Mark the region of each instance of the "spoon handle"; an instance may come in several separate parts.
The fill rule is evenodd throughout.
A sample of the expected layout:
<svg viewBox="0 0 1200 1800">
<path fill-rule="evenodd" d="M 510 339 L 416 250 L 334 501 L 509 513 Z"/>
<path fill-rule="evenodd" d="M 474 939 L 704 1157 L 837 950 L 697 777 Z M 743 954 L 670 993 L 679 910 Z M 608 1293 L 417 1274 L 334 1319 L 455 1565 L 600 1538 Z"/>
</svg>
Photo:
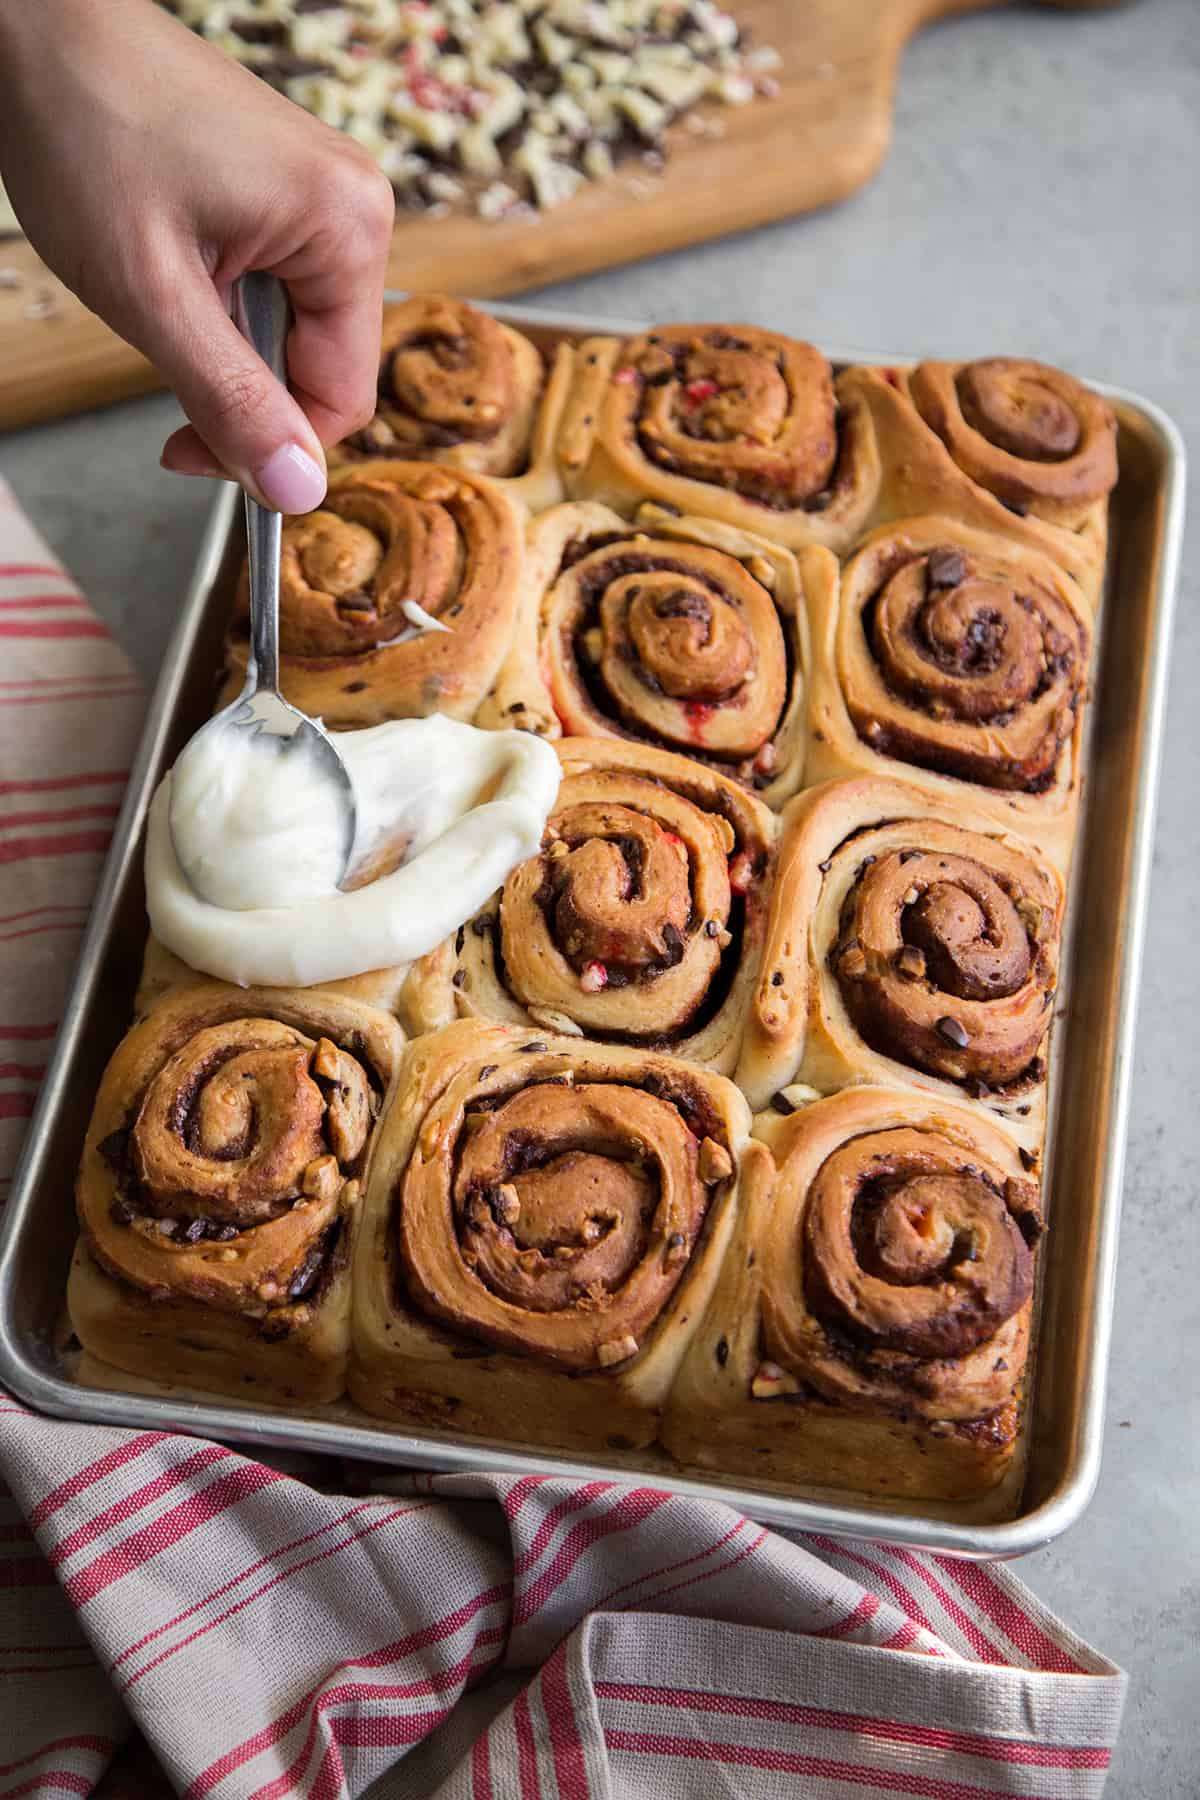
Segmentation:
<svg viewBox="0 0 1200 1800">
<path fill-rule="evenodd" d="M 249 572 L 252 673 L 256 687 L 278 692 L 278 626 L 281 514 L 262 506 L 247 493 L 245 497 Z M 234 289 L 234 317 L 238 327 L 278 380 L 286 385 L 286 341 L 289 317 L 286 289 L 276 277 L 253 270 L 241 276 Z"/>
</svg>

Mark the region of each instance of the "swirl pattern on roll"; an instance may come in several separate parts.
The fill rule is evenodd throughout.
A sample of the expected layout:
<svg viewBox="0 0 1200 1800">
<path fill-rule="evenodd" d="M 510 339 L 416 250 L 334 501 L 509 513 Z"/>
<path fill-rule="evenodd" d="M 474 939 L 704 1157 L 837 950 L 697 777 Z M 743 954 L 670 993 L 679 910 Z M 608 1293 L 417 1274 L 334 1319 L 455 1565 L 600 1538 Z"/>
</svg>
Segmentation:
<svg viewBox="0 0 1200 1800">
<path fill-rule="evenodd" d="M 809 344 L 749 327 L 685 326 L 663 327 L 627 343 L 612 381 L 629 389 L 624 406 L 644 458 L 662 470 L 725 487 L 778 511 L 806 506 L 818 511 L 829 502 L 838 453 L 833 373 L 826 359 Z"/>
<path fill-rule="evenodd" d="M 572 399 L 563 412 L 557 457 L 571 494 L 607 503 L 628 516 L 644 501 L 662 501 L 683 513 L 711 518 L 768 536 L 791 549 L 818 542 L 843 552 L 865 526 L 878 490 L 881 466 L 869 409 L 855 392 L 845 391 L 827 359 L 809 343 L 742 324 L 664 325 L 630 339 L 588 338 L 579 347 Z"/>
<path fill-rule="evenodd" d="M 396 1178 L 394 1212 L 407 1294 L 428 1318 L 491 1347 L 580 1371 L 618 1368 L 641 1352 L 689 1266 L 714 1200 L 733 1180 L 735 1157 L 727 1127 L 700 1073 L 660 1056 L 609 1062 L 596 1048 L 574 1050 L 569 1040 L 535 1040 L 515 1040 L 496 1052 L 500 1061 L 459 1061 L 423 1118 L 413 1152 Z"/>
<path fill-rule="evenodd" d="M 965 833 L 923 832 L 917 821 L 912 845 L 864 859 L 841 909 L 838 942 L 830 955 L 846 1009 L 865 1040 L 883 1053 L 935 1075 L 981 1087 L 1002 1087 L 1041 1072 L 1037 1059 L 1048 1029 L 1056 976 L 1057 918 L 1048 878 L 1031 863 L 1022 868 L 987 839 Z M 960 848 L 947 848 L 947 836 L 958 836 Z M 920 848 L 922 836 L 933 836 L 934 847 Z"/>
<path fill-rule="evenodd" d="M 249 990 L 245 997 L 214 984 L 172 993 L 137 1023 L 116 1054 L 101 1089 L 78 1186 L 79 1217 L 90 1251 L 103 1270 L 151 1299 L 187 1301 L 261 1321 L 265 1330 L 292 1330 L 318 1302 L 358 1193 L 381 1100 L 395 1062 L 399 1035 L 392 1023 L 369 1008 L 328 996 L 289 998 L 284 990 Z"/>
<path fill-rule="evenodd" d="M 416 967 L 405 990 L 405 1016 L 417 1031 L 463 1015 L 522 1020 L 604 1041 L 655 1043 L 722 1071 L 733 1067 L 747 1000 L 760 958 L 775 839 L 775 821 L 762 805 L 725 776 L 668 753 L 596 740 L 568 739 L 557 747 L 565 772 L 539 855 L 515 868 L 500 894 L 447 944 Z"/>
<path fill-rule="evenodd" d="M 338 447 L 338 460 L 360 460 L 380 457 L 431 460 L 498 477 L 518 476 L 528 466 L 539 402 L 545 386 L 545 370 L 539 353 L 527 338 L 464 301 L 440 295 L 417 295 L 384 310 L 377 408 L 373 420 Z"/>
<path fill-rule="evenodd" d="M 944 1131 L 927 1119 L 918 1125 L 893 1124 L 846 1138 L 832 1128 L 818 1165 L 812 1147 L 782 1161 L 775 1200 L 778 1215 L 767 1257 L 762 1290 L 762 1346 L 768 1370 L 783 1371 L 807 1390 L 853 1410 L 888 1411 L 934 1420 L 970 1420 L 990 1414 L 1010 1401 L 1022 1369 L 1040 1223 L 1036 1186 L 989 1153 L 994 1143 Z M 817 1108 L 811 1130 L 820 1130 L 823 1116 Z"/>
<path fill-rule="evenodd" d="M 543 664 L 555 710 L 567 735 L 614 737 L 689 754 L 724 770 L 761 792 L 799 781 L 793 741 L 804 684 L 807 630 L 797 599 L 798 578 L 795 559 L 750 534 L 689 520 L 646 519 L 646 530 L 631 529 L 602 507 L 565 507 L 543 515 L 531 532 L 532 559 L 544 584 L 541 617 Z M 569 526 L 578 515 L 585 526 L 574 536 Z"/>
<path fill-rule="evenodd" d="M 861 1081 L 934 1088 L 951 1082 L 965 1097 L 1007 1117 L 1011 1134 L 1031 1154 L 1040 1141 L 1047 1043 L 1057 986 L 1064 893 L 1062 878 L 1024 842 L 998 830 L 987 817 L 908 783 L 862 776 L 811 788 L 787 810 L 759 975 L 737 1078 L 760 1109 L 796 1081 L 826 1093 Z"/>
<path fill-rule="evenodd" d="M 919 413 L 943 441 L 959 469 L 1013 510 L 1069 527 L 1081 526 L 1091 509 L 1108 495 L 1117 480 L 1116 426 L 1112 409 L 1101 397 L 1068 374 L 1032 360 L 1000 357 L 960 364 L 927 361 L 911 372 L 910 395 Z"/>
<path fill-rule="evenodd" d="M 382 462 L 335 471 L 320 509 L 285 520 L 281 556 L 280 613 L 281 683 L 288 700 L 335 725 L 361 725 L 438 711 L 469 718 L 495 677 L 515 628 L 522 563 L 522 517 L 507 497 L 485 478 L 414 463 Z M 236 685 L 245 662 L 249 577 L 242 571 L 231 685 Z"/>
<path fill-rule="evenodd" d="M 870 545 L 853 560 L 844 575 L 838 641 L 838 670 L 847 711 L 859 736 L 870 748 L 887 756 L 997 790 L 1038 795 L 1056 784 L 1074 741 L 1087 678 L 1088 633 L 1079 610 L 1073 605 L 1067 580 L 951 538 L 928 548 L 897 533 L 892 540 Z"/>
</svg>

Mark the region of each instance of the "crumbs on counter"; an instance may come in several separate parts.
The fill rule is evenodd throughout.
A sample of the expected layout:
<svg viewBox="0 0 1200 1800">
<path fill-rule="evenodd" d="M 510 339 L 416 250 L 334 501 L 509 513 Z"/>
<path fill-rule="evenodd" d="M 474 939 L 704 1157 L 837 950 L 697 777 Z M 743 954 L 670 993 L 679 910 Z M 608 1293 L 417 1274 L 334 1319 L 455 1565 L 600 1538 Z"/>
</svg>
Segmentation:
<svg viewBox="0 0 1200 1800">
<path fill-rule="evenodd" d="M 749 47 L 745 30 L 713 0 L 160 0 L 185 23 L 326 123 L 344 130 L 370 152 L 393 183 L 401 204 L 437 217 L 457 208 L 491 220 L 558 207 L 588 182 L 604 180 L 623 162 L 636 164 L 628 190 L 640 199 L 652 191 L 666 156 L 665 129 L 678 119 L 698 138 L 724 135 L 720 119 L 701 109 L 712 103 L 738 106 L 777 95 L 780 56 L 768 46 Z"/>
</svg>

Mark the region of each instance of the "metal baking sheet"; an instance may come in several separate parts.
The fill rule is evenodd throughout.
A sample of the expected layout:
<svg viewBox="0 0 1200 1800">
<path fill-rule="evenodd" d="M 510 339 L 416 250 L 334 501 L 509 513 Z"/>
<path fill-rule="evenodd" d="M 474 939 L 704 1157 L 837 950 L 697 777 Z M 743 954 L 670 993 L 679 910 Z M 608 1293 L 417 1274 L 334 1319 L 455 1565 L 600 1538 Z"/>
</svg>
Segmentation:
<svg viewBox="0 0 1200 1800">
<path fill-rule="evenodd" d="M 1063 995 L 1052 1058 L 1046 1193 L 1051 1227 L 1043 1257 L 1022 1479 L 988 1501 L 953 1504 L 898 1502 L 816 1488 L 788 1489 L 684 1472 L 662 1452 L 555 1455 L 508 1444 L 387 1428 L 346 1404 L 305 1412 L 270 1412 L 120 1377 L 102 1390 L 63 1348 L 62 1303 L 75 1228 L 73 1181 L 102 1067 L 128 1025 L 146 932 L 141 866 L 144 819 L 155 786 L 186 738 L 211 712 L 241 542 L 236 489 L 219 490 L 156 689 L 53 1055 L 0 1231 L 0 1380 L 46 1413 L 118 1425 L 151 1426 L 247 1443 L 251 1448 L 285 1447 L 437 1469 L 551 1472 L 579 1480 L 632 1474 L 682 1494 L 722 1499 L 761 1520 L 803 1530 L 882 1540 L 972 1557 L 1013 1557 L 1044 1545 L 1077 1521 L 1092 1495 L 1099 1469 L 1133 1047 L 1165 699 L 1170 631 L 1183 522 L 1184 451 L 1178 430 L 1159 408 L 1132 393 L 1093 383 L 1113 401 L 1120 423 L 1121 477 L 1113 499 L 1108 591 L 1100 626 Z M 491 309 L 541 340 L 600 332 L 633 333 L 645 327 L 514 306 Z M 909 362 L 909 356 L 830 352 L 833 361 Z"/>
</svg>

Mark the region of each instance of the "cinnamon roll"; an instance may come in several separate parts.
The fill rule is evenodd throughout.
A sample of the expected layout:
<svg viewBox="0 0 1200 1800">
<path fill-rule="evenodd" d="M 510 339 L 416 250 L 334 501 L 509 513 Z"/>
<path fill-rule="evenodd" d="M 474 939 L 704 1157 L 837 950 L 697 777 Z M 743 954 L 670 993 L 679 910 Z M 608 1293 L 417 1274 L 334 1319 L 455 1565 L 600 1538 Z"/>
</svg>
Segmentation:
<svg viewBox="0 0 1200 1800">
<path fill-rule="evenodd" d="M 524 511 L 488 478 L 422 463 L 381 461 L 334 471 L 320 509 L 284 520 L 280 580 L 280 680 L 287 700 L 338 729 L 439 712 L 469 721 L 497 679 L 515 633 L 522 587 Z M 223 701 L 240 691 L 247 660 L 249 604 L 248 575 L 242 570 Z"/>
<path fill-rule="evenodd" d="M 858 1489 L 891 1497 L 960 1500 L 988 1493 L 1014 1465 L 1041 1217 L 1037 1189 L 1003 1130 L 960 1108 L 876 1086 L 847 1091 L 761 1125 L 766 1141 L 745 1158 L 742 1207 L 716 1290 L 679 1373 L 664 1420 L 663 1443 L 682 1462 L 775 1480 Z"/>
<path fill-rule="evenodd" d="M 355 1269 L 355 1320 L 351 1394 L 364 1409 L 389 1418 L 524 1443 L 635 1448 L 654 1440 L 661 1404 L 714 1281 L 734 1217 L 737 1165 L 750 1126 L 746 1103 L 729 1082 L 668 1056 L 464 1020 L 411 1044 L 375 1158 Z"/>
<path fill-rule="evenodd" d="M 565 408 L 559 440 L 559 463 L 569 492 L 631 513 L 646 499 L 670 504 L 679 512 L 708 517 L 765 535 L 790 549 L 816 543 L 842 553 L 866 524 L 881 476 L 870 411 L 856 391 L 843 388 L 826 359 L 810 344 L 745 325 L 664 325 L 633 339 L 593 338 L 577 348 L 575 385 Z"/>
<path fill-rule="evenodd" d="M 493 1018 L 607 1042 L 653 1045 L 728 1074 L 736 1061 L 746 1009 L 761 957 L 777 827 L 775 816 L 725 775 L 669 753 L 607 740 L 568 738 L 557 746 L 564 776 L 539 855 L 520 865 L 493 899 L 453 937 L 414 966 L 401 996 L 401 1016 L 413 1032 L 427 1031 L 461 1017 Z"/>
<path fill-rule="evenodd" d="M 785 1108 L 792 1083 L 826 1093 L 858 1082 L 917 1088 L 1003 1119 L 1029 1161 L 1036 1160 L 1044 1122 L 1047 1045 L 1058 978 L 1064 891 L 1061 878 L 1022 842 L 998 831 L 989 820 L 900 783 L 863 777 L 810 789 L 788 808 L 759 979 L 752 1001 L 738 1078 L 756 1108 L 777 1096 Z"/>
<path fill-rule="evenodd" d="M 1079 583 L 1093 607 L 1099 603 L 1105 570 L 1108 496 L 1117 479 L 1116 420 L 1107 402 L 1069 375 L 1032 361 L 997 358 L 962 364 L 925 362 L 912 369 L 853 367 L 841 378 L 842 388 L 870 413 L 883 472 L 871 514 L 871 524 L 933 513 L 1003 536 L 1050 556 Z"/>
<path fill-rule="evenodd" d="M 505 479 L 533 511 L 564 497 L 553 454 L 558 422 L 571 379 L 573 359 L 569 346 L 558 346 L 549 372 L 540 352 L 526 336 L 465 301 L 442 295 L 414 295 L 384 308 L 377 408 L 372 420 L 331 452 L 331 465 L 387 459 L 428 460 L 467 472 Z"/>
<path fill-rule="evenodd" d="M 814 672 L 811 686 L 806 781 L 855 774 L 904 775 L 936 794 L 980 811 L 1028 839 L 1065 870 L 1069 861 L 1079 790 L 1079 747 L 1090 643 L 1086 604 L 1076 584 L 1049 560 L 944 518 L 916 519 L 873 533 L 837 578 L 829 566 L 813 591 Z"/>
<path fill-rule="evenodd" d="M 380 1114 L 399 1064 L 402 1035 L 396 1022 L 366 1004 L 322 992 L 246 989 L 208 983 L 169 993 L 129 1031 L 105 1071 L 89 1128 L 76 1188 L 81 1234 L 67 1289 L 72 1327 L 87 1352 L 119 1370 L 206 1391 L 298 1404 L 331 1401 L 343 1389 L 349 1345 L 349 1267 L 360 1199 Z"/>
<path fill-rule="evenodd" d="M 606 507 L 585 503 L 550 509 L 530 527 L 527 578 L 538 598 L 542 689 L 567 736 L 605 737 L 681 752 L 737 779 L 774 806 L 796 790 L 802 779 L 803 710 L 809 662 L 803 562 L 760 537 L 722 525 L 647 508 L 632 525 Z"/>
<path fill-rule="evenodd" d="M 165 994 L 206 981 L 207 977 L 168 949 L 151 933 L 147 940 L 134 1002 L 134 1014 L 139 1017 L 148 1012 Z M 394 1016 L 398 1015 L 401 995 L 412 965 L 403 964 L 321 984 L 322 992 L 364 1002 Z"/>
</svg>

